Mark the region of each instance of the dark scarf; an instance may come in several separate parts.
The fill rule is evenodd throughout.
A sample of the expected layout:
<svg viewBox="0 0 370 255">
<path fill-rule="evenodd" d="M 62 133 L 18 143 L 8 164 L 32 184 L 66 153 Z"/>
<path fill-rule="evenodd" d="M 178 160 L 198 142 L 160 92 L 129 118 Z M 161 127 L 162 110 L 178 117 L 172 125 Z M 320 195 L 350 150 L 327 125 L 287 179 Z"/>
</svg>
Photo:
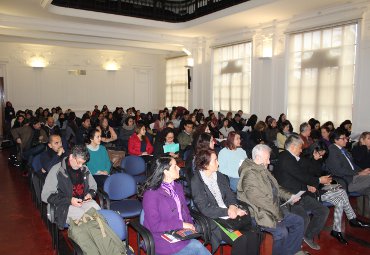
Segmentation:
<svg viewBox="0 0 370 255">
<path fill-rule="evenodd" d="M 68 157 L 64 160 L 66 160 L 66 168 L 68 176 L 69 176 L 73 186 L 73 189 L 72 196 L 78 198 L 83 199 L 84 197 L 84 176 L 81 169 L 75 170 L 71 167 L 69 162 Z"/>
</svg>

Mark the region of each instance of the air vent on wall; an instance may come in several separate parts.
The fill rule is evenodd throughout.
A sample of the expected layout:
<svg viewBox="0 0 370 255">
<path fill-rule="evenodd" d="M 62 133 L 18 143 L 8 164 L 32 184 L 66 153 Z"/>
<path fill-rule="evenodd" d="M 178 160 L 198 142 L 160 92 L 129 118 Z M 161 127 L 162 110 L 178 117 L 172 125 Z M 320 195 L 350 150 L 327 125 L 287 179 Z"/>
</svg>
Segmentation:
<svg viewBox="0 0 370 255">
<path fill-rule="evenodd" d="M 68 70 L 68 74 L 73 75 L 86 75 L 86 70 Z"/>
</svg>

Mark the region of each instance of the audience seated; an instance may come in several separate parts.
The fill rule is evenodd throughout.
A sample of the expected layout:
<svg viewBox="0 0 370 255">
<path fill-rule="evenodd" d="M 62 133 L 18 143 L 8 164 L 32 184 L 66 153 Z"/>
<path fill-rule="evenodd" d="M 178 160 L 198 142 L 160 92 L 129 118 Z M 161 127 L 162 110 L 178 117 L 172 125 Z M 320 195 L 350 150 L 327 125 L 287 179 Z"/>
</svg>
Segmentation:
<svg viewBox="0 0 370 255">
<path fill-rule="evenodd" d="M 144 185 L 143 190 L 143 195 L 144 225 L 152 234 L 154 239 L 156 254 L 161 254 L 165 255 L 170 254 L 187 254 L 210 255 L 210 253 L 198 240 L 194 239 L 174 243 L 170 243 L 160 236 L 166 231 L 181 229 L 188 229 L 197 230 L 190 215 L 186 202 L 182 186 L 174 181 L 179 178 L 179 169 L 174 158 L 168 157 L 161 157 L 154 162 L 153 167 L 153 174 Z"/>
<path fill-rule="evenodd" d="M 233 127 L 235 131 L 242 131 L 242 130 L 244 126 L 241 120 L 241 116 L 239 114 L 235 114 L 234 117 L 231 122 L 231 126 Z"/>
<path fill-rule="evenodd" d="M 222 174 L 218 172 L 218 165 L 217 156 L 215 152 L 211 150 L 203 150 L 198 152 L 195 158 L 195 163 L 196 169 L 193 177 L 191 181 L 191 187 L 193 200 L 195 205 L 202 214 L 211 219 L 210 221 L 212 252 L 213 254 L 221 242 L 224 241 L 232 246 L 231 255 L 243 254 L 256 255 L 259 253 L 259 238 L 257 233 L 250 231 L 251 225 L 251 221 L 250 214 L 247 212 L 248 208 L 239 208 L 235 194 L 231 190 L 226 177 Z M 220 227 L 214 220 L 222 217 L 228 217 L 232 220 L 238 218 L 240 225 L 240 229 L 236 229 L 243 233 L 233 241 L 227 234 L 227 231 Z"/>
<path fill-rule="evenodd" d="M 219 138 L 224 138 L 225 140 L 228 136 L 228 135 L 231 131 L 235 131 L 233 127 L 229 125 L 231 124 L 229 120 L 230 119 L 224 118 L 222 121 L 222 126 L 219 130 L 220 136 L 223 136 Z"/>
<path fill-rule="evenodd" d="M 183 152 L 188 149 L 191 145 L 193 140 L 193 122 L 190 120 L 186 120 L 184 123 L 184 130 L 178 134 L 177 139 L 180 145 L 180 150 Z"/>
<path fill-rule="evenodd" d="M 108 148 L 110 147 L 114 147 L 113 141 L 114 143 L 117 139 L 117 135 L 114 129 L 110 126 L 108 122 L 108 118 L 104 117 L 100 122 L 98 127 L 97 128 L 101 133 L 101 141 L 104 146 Z"/>
<path fill-rule="evenodd" d="M 258 121 L 251 132 L 250 137 L 250 141 L 254 143 L 254 145 L 261 144 L 267 144 L 265 131 L 267 127 L 266 123 L 262 121 Z"/>
<path fill-rule="evenodd" d="M 256 114 L 252 114 L 249 119 L 248 119 L 244 128 L 243 127 L 243 131 L 247 132 L 251 132 L 254 128 L 257 122 L 258 118 Z"/>
<path fill-rule="evenodd" d="M 179 151 L 173 151 L 165 152 L 164 150 L 164 146 L 169 145 L 175 145 L 177 141 L 175 140 L 175 136 L 173 128 L 166 128 L 162 130 L 160 139 L 156 139 L 156 140 L 154 144 L 154 151 L 153 156 L 156 158 L 164 157 L 165 156 L 169 157 L 178 158 L 179 156 Z"/>
<path fill-rule="evenodd" d="M 329 146 L 329 154 L 327 159 L 325 163 L 328 171 L 335 177 L 339 177 L 338 181 L 345 187 L 347 186 L 349 192 L 357 192 L 369 196 L 370 194 L 370 168 L 361 168 L 357 165 L 355 163 L 352 157 L 349 152 L 345 149 L 348 139 L 347 135 L 346 137 L 347 132 L 341 128 L 337 128 L 331 135 L 331 140 L 333 144 Z M 344 179 L 344 182 L 340 181 Z"/>
<path fill-rule="evenodd" d="M 267 144 L 272 145 L 277 145 L 277 135 L 279 131 L 277 127 L 277 123 L 276 119 L 275 119 L 271 117 L 271 118 L 268 119 L 267 123 L 267 127 L 265 131 L 266 140 Z"/>
<path fill-rule="evenodd" d="M 77 220 L 81 218 L 85 211 L 93 207 L 97 209 L 101 209 L 93 199 L 96 193 L 97 187 L 96 182 L 86 166 L 84 165 L 89 159 L 89 153 L 85 145 L 77 145 L 72 148 L 70 155 L 62 159 L 60 163 L 54 165 L 47 176 L 43 188 L 41 196 L 43 202 L 51 204 L 55 207 L 55 218 L 59 229 L 64 229 L 66 223 L 68 223 L 70 219 Z"/>
<path fill-rule="evenodd" d="M 81 126 L 77 129 L 76 138 L 76 144 L 85 144 L 85 143 L 88 139 L 88 135 L 91 128 L 91 120 L 89 116 L 88 115 L 84 115 L 81 120 L 82 121 Z"/>
<path fill-rule="evenodd" d="M 311 132 L 310 137 L 312 138 L 313 142 L 316 142 L 321 138 L 320 123 L 319 121 L 313 118 L 311 118 L 308 122 L 311 128 Z"/>
<path fill-rule="evenodd" d="M 87 147 L 90 157 L 89 161 L 86 164 L 90 172 L 93 176 L 96 182 L 98 187 L 103 187 L 105 181 L 110 173 L 111 168 L 111 164 L 109 156 L 107 151 L 105 147 L 101 143 L 101 132 L 97 129 L 93 129 L 89 131 L 88 136 L 89 140 L 85 142 L 88 144 Z"/>
<path fill-rule="evenodd" d="M 320 128 L 321 132 L 321 136 L 320 141 L 324 142 L 327 147 L 329 147 L 331 145 L 330 138 L 330 132 L 331 132 L 328 126 L 323 126 L 321 127 Z"/>
<path fill-rule="evenodd" d="M 287 139 L 291 134 L 290 130 L 289 132 L 290 123 L 287 121 L 283 121 L 278 127 L 279 131 L 277 134 L 277 147 L 278 147 L 280 152 L 284 150 L 285 150 L 285 142 Z"/>
<path fill-rule="evenodd" d="M 154 149 L 150 141 L 146 135 L 146 131 L 145 127 L 143 123 L 140 123 L 136 125 L 135 129 L 135 133 L 133 133 L 130 137 L 128 141 L 128 153 L 131 155 L 139 156 L 143 156 L 152 155 Z"/>
<path fill-rule="evenodd" d="M 11 131 L 13 138 L 20 147 L 21 155 L 23 159 L 27 160 L 28 164 L 30 165 L 34 156 L 44 151 L 46 144 L 48 140 L 46 132 L 41 128 L 41 124 L 39 120 L 34 117 L 29 124 L 22 127 L 12 129 Z"/>
<path fill-rule="evenodd" d="M 370 168 L 370 132 L 363 132 L 360 137 L 358 143 L 353 147 L 352 152 L 355 164 L 359 166 L 359 167 L 363 169 Z"/>
<path fill-rule="evenodd" d="M 241 139 L 239 134 L 232 130 L 227 137 L 226 146 L 220 151 L 218 155 L 219 167 L 219 171 L 223 174 L 227 175 L 229 179 L 230 187 L 233 192 L 236 192 L 237 185 L 239 180 L 239 175 L 238 170 L 243 161 L 247 158 L 246 152 L 240 147 L 241 143 Z"/>
<path fill-rule="evenodd" d="M 300 135 L 299 135 L 303 142 L 302 149 L 303 150 L 307 149 L 307 148 L 313 144 L 313 140 L 310 135 L 311 135 L 311 126 L 306 122 L 305 122 L 300 125 Z"/>
<path fill-rule="evenodd" d="M 319 178 L 308 175 L 302 168 L 302 160 L 299 158 L 302 151 L 303 142 L 299 135 L 293 134 L 288 137 L 285 143 L 285 151 L 280 153 L 277 168 L 274 172 L 275 177 L 280 185 L 292 193 L 295 194 L 301 191 L 307 191 L 302 196 L 298 206 L 293 204 L 291 211 L 305 219 L 305 231 L 304 240 L 312 249 L 319 250 L 320 246 L 314 242 L 314 237 L 318 235 L 324 226 L 329 213 L 328 208 L 321 204 L 312 194 L 309 186 L 314 187 L 320 184 L 328 184 L 332 181 L 330 176 L 323 176 Z M 308 213 L 312 214 L 312 217 L 308 216 Z"/>
<path fill-rule="evenodd" d="M 283 112 L 282 115 L 281 113 L 277 122 L 278 127 L 285 121 L 287 121 L 289 124 L 289 132 L 292 133 L 293 131 L 293 127 L 289 120 L 287 120 L 286 116 Z"/>
<path fill-rule="evenodd" d="M 307 188 L 309 191 L 318 195 L 320 200 L 331 203 L 335 206 L 334 213 L 333 230 L 332 228 L 331 235 L 334 237 L 340 242 L 344 244 L 348 244 L 347 240 L 343 236 L 341 232 L 341 224 L 343 211 L 344 211 L 351 226 L 360 227 L 367 227 L 370 226 L 356 219 L 356 215 L 351 206 L 347 195 L 345 190 L 341 188 L 323 189 L 321 190 L 322 186 L 315 186 Z M 305 154 L 302 158 L 302 166 L 308 175 L 319 178 L 324 174 L 322 174 L 323 164 L 323 158 L 327 153 L 327 149 L 326 145 L 322 142 L 316 142 L 307 149 Z"/>
<path fill-rule="evenodd" d="M 43 128 L 45 131 L 48 137 L 55 134 L 61 136 L 61 131 L 58 125 L 55 124 L 55 121 L 53 117 L 52 116 L 48 116 L 50 117 L 47 117 L 46 122 L 43 126 Z"/>
<path fill-rule="evenodd" d="M 159 111 L 158 115 L 158 119 L 154 122 L 154 126 L 153 129 L 154 129 L 158 132 L 162 131 L 165 127 L 166 122 L 165 115 L 164 111 Z"/>
<path fill-rule="evenodd" d="M 56 134 L 54 134 L 49 136 L 49 140 L 47 148 L 47 150 L 41 153 L 40 158 L 42 169 L 41 168 L 42 173 L 47 174 L 55 164 L 59 163 L 66 156 L 63 148 L 62 141 L 60 136 Z"/>
<path fill-rule="evenodd" d="M 127 116 L 129 117 L 126 117 L 124 122 L 125 122 L 121 128 L 120 126 L 118 140 L 119 145 L 123 146 L 125 150 L 128 150 L 128 141 L 132 134 L 133 135 L 135 132 L 135 128 L 136 126 L 134 122 L 134 118 L 131 116 Z"/>
<path fill-rule="evenodd" d="M 259 144 L 254 147 L 252 151 L 252 160 L 246 159 L 239 168 L 240 178 L 237 189 L 237 193 L 238 199 L 250 205 L 250 209 L 251 215 L 258 225 L 265 231 L 270 232 L 273 236 L 274 241 L 272 254 L 277 255 L 290 255 L 297 254 L 301 250 L 301 246 L 304 233 L 304 221 L 300 216 L 290 213 L 286 207 L 280 207 L 280 199 L 287 200 L 291 198 L 295 204 L 300 198 L 282 188 L 268 170 L 269 160 L 271 150 L 267 145 Z"/>
</svg>

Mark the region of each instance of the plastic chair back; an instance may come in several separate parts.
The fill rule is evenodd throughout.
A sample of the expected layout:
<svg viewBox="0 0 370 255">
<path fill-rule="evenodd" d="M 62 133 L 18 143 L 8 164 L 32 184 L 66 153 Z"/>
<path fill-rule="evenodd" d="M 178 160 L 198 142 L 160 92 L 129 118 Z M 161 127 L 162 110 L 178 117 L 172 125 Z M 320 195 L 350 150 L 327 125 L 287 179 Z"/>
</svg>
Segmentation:
<svg viewBox="0 0 370 255">
<path fill-rule="evenodd" d="M 127 234 L 125 224 L 122 217 L 116 212 L 115 211 L 102 209 L 97 212 L 102 215 L 106 220 L 108 224 L 121 240 L 126 240 L 127 236 Z"/>
<path fill-rule="evenodd" d="M 34 157 L 32 161 L 32 168 L 35 172 L 39 172 L 42 168 L 41 162 L 41 158 L 40 155 L 42 154 L 39 154 L 35 156 Z"/>
<path fill-rule="evenodd" d="M 121 165 L 121 169 L 122 167 L 125 171 L 127 173 L 133 176 L 138 175 L 145 173 L 146 167 L 146 165 L 144 159 L 139 156 L 129 155 L 131 156 L 127 156 L 122 160 Z"/>
<path fill-rule="evenodd" d="M 113 175 L 112 175 L 107 178 L 104 184 L 104 190 L 108 195 L 111 200 L 120 200 L 125 199 L 134 195 L 137 193 L 137 187 L 135 179 L 130 175 L 125 173 L 118 173 Z"/>
<path fill-rule="evenodd" d="M 144 210 L 142 210 L 140 214 L 140 218 L 139 221 L 142 226 L 144 223 Z"/>
</svg>

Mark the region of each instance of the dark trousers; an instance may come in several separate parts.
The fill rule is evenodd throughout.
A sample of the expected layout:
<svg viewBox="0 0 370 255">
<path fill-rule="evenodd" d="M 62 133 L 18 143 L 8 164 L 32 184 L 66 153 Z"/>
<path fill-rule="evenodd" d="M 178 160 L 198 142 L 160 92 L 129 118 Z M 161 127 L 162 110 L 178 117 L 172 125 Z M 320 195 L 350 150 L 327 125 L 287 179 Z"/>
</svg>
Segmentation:
<svg viewBox="0 0 370 255">
<path fill-rule="evenodd" d="M 32 163 L 33 157 L 43 152 L 46 148 L 46 144 L 43 144 L 41 143 L 25 151 L 23 151 L 22 155 L 23 159 L 27 160 L 27 164 L 30 166 L 32 166 Z"/>
<path fill-rule="evenodd" d="M 107 175 L 93 175 L 95 182 L 96 180 L 97 186 L 98 188 L 102 188 L 102 189 L 104 188 L 104 184 L 106 180 L 109 176 Z"/>
<path fill-rule="evenodd" d="M 222 240 L 231 245 L 232 246 L 231 255 L 244 255 L 242 254 L 251 255 L 259 255 L 260 241 L 260 234 L 255 232 L 252 232 L 248 231 L 242 233 L 244 234 L 236 239 L 237 240 L 232 241 L 222 230 L 221 232 Z"/>
<path fill-rule="evenodd" d="M 298 252 L 301 248 L 302 241 L 304 233 L 304 222 L 303 218 L 297 215 L 291 213 L 287 213 L 282 221 L 277 223 L 276 228 L 263 228 L 263 230 L 272 234 L 274 239 L 273 246 L 272 255 L 293 255 Z"/>
<path fill-rule="evenodd" d="M 304 195 L 299 202 L 291 207 L 291 212 L 300 216 L 304 219 L 305 223 L 305 234 L 304 236 L 308 239 L 312 239 L 320 233 L 324 226 L 327 219 L 329 213 L 329 209 L 325 206 L 321 204 L 318 200 L 308 195 Z"/>
</svg>

